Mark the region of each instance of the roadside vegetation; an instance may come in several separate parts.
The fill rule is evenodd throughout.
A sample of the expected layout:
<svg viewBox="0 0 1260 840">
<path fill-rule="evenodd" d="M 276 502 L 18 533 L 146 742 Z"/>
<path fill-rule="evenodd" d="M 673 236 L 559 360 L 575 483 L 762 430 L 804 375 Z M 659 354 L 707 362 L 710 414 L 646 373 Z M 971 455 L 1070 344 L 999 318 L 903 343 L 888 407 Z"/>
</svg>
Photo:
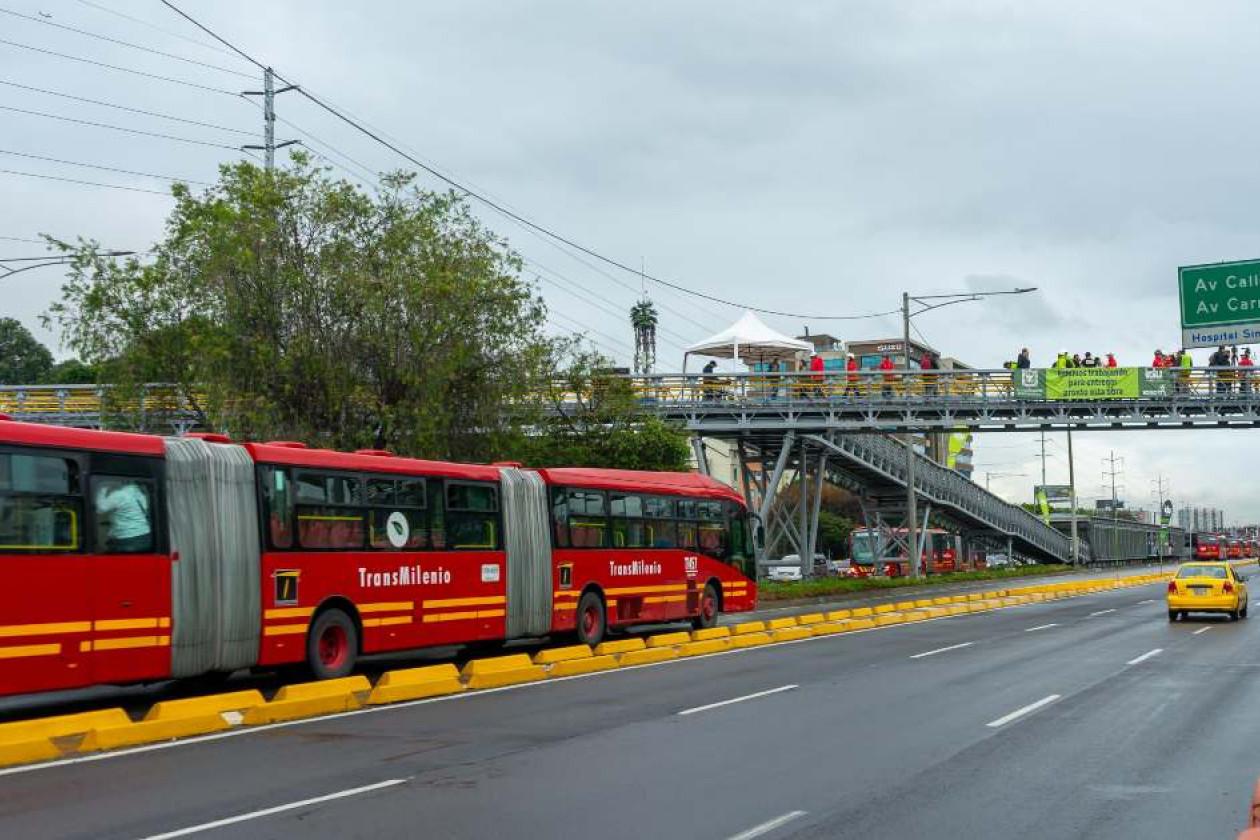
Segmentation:
<svg viewBox="0 0 1260 840">
<path fill-rule="evenodd" d="M 759 585 L 759 602 L 790 600 L 851 593 L 872 590 L 931 587 L 946 584 L 971 581 L 1003 580 L 1042 576 L 1069 571 L 1072 567 L 1065 564 L 1039 564 L 1012 568 L 957 572 L 948 574 L 934 575 L 917 580 L 907 577 L 890 578 L 882 577 L 854 578 L 832 577 L 801 581 L 783 582 L 765 582 Z"/>
</svg>

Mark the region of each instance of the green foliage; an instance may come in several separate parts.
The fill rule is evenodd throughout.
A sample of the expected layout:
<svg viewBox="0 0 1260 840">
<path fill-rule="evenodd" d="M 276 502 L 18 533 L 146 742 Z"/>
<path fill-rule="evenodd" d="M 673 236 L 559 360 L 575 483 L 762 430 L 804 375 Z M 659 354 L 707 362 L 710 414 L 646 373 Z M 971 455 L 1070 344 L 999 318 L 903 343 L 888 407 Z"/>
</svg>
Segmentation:
<svg viewBox="0 0 1260 840">
<path fill-rule="evenodd" d="M 847 556 L 849 536 L 856 526 L 853 520 L 843 515 L 824 508 L 819 511 L 818 533 L 817 540 L 817 551 L 833 558 Z"/>
<path fill-rule="evenodd" d="M 53 359 L 50 351 L 31 334 L 28 329 L 13 317 L 0 318 L 0 383 L 12 385 L 32 384 L 44 382 L 53 366 Z"/>
<path fill-rule="evenodd" d="M 832 577 L 790 582 L 763 582 L 758 589 L 759 601 L 789 600 L 842 594 L 877 589 L 898 589 L 910 587 L 927 587 L 959 582 L 993 580 L 1039 576 L 1061 573 L 1071 570 L 1071 566 L 1060 564 L 1043 564 L 1009 568 L 958 572 L 931 576 L 917 580 L 911 577 L 878 577 L 856 578 Z"/>
<path fill-rule="evenodd" d="M 54 364 L 41 384 L 56 384 L 60 385 L 77 384 L 95 384 L 97 380 L 97 372 L 96 368 L 83 362 L 76 358 L 72 358 Z"/>
<path fill-rule="evenodd" d="M 684 471 L 689 468 L 689 449 L 685 432 L 652 416 L 643 413 L 628 380 L 601 372 L 609 361 L 595 353 L 584 352 L 571 345 L 564 357 L 566 364 L 549 377 L 542 404 L 535 406 L 536 413 L 529 424 L 530 433 L 519 438 L 515 458 L 533 466 L 591 466 L 645 470 Z"/>
<path fill-rule="evenodd" d="M 420 191 L 407 175 L 386 176 L 382 193 L 371 196 L 295 154 L 292 165 L 269 174 L 247 162 L 223 167 L 218 184 L 201 195 L 175 186 L 176 206 L 150 262 L 99 258 L 95 243 L 60 244 L 73 258 L 69 280 L 47 318 L 61 327 L 66 343 L 124 395 L 146 382 L 171 383 L 181 390 L 207 426 L 254 439 L 285 437 L 336 448 L 383 447 L 413 455 L 468 460 L 494 459 L 514 436 L 502 407 L 528 401 L 556 348 L 542 333 L 546 309 L 531 287 L 518 278 L 519 260 L 502 241 L 482 227 L 459 196 Z"/>
</svg>

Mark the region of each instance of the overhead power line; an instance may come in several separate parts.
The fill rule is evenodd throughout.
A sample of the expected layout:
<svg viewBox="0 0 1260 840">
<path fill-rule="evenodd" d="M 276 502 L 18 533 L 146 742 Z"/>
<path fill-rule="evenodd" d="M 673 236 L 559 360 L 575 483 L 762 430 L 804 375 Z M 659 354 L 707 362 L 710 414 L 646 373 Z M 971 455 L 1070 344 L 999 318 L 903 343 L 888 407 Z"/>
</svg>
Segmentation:
<svg viewBox="0 0 1260 840">
<path fill-rule="evenodd" d="M 185 143 L 229 150 L 234 152 L 239 151 L 238 147 L 210 141 L 206 141 L 161 133 L 148 131 L 64 116 L 10 106 L 0 105 L 0 110 L 4 110 L 17 113 L 117 131 Z"/>
<path fill-rule="evenodd" d="M 825 315 L 784 311 L 755 306 L 712 295 L 642 272 L 575 241 L 510 209 L 438 170 L 367 127 L 304 88 L 299 87 L 298 92 L 319 108 L 402 157 L 429 174 L 468 196 L 523 224 L 553 239 L 618 269 L 695 297 L 724 305 L 772 315 L 813 320 L 859 320 L 899 314 L 899 309 L 859 315 Z M 260 69 L 267 70 L 265 65 L 182 10 L 169 0 L 160 0 L 163 4 L 208 35 Z M 277 73 L 276 78 L 287 84 L 296 84 Z"/>
<path fill-rule="evenodd" d="M 76 95 L 44 88 L 37 87 L 0 79 L 0 84 L 19 89 L 110 108 L 157 118 L 254 137 L 256 132 L 186 118 Z"/>
<path fill-rule="evenodd" d="M 0 169 L 0 174 L 11 175 L 84 185 L 165 196 L 168 198 L 172 197 L 169 191 L 164 191 L 97 182 L 79 179 L 41 174 L 5 169 Z"/>
<path fill-rule="evenodd" d="M 247 78 L 254 78 L 251 74 L 167 52 L 70 26 L 39 17 L 25 14 L 0 6 L 0 14 L 5 14 L 32 22 L 66 31 L 170 59 Z"/>
<path fill-rule="evenodd" d="M 217 45 L 205 42 L 157 25 L 145 20 L 88 0 L 76 0 L 81 4 L 88 7 L 140 25 L 197 46 L 220 54 L 237 58 L 236 54 Z"/>
<path fill-rule="evenodd" d="M 236 98 L 237 92 L 167 76 L 156 74 L 67 54 L 4 39 L 0 39 L 0 44 L 51 56 L 126 73 L 156 80 L 160 80 L 200 90 L 222 94 Z"/>
<path fill-rule="evenodd" d="M 193 179 L 163 175 L 90 163 L 49 157 L 5 149 L 0 149 L 0 154 L 20 157 L 65 165 L 75 166 L 103 171 L 139 176 L 174 182 L 181 182 L 203 186 L 214 186 L 208 182 Z"/>
</svg>

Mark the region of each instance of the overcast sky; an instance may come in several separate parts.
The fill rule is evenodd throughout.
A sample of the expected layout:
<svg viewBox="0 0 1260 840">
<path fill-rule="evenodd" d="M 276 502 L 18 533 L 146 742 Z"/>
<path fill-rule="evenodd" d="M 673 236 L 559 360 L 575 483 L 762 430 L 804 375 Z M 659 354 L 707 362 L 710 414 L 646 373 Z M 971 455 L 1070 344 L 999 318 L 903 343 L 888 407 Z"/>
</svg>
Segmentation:
<svg viewBox="0 0 1260 840">
<path fill-rule="evenodd" d="M 1170 351 L 1179 340 L 1175 284 L 1177 265 L 1260 256 L 1250 198 L 1257 180 L 1255 87 L 1260 57 L 1239 35 L 1260 26 L 1260 5 L 1242 2 L 875 2 L 451 3 L 185 0 L 185 9 L 284 74 L 388 133 L 415 153 L 577 242 L 690 287 L 759 306 L 816 316 L 765 319 L 784 332 L 830 332 L 848 340 L 896 335 L 893 320 L 829 322 L 817 317 L 895 309 L 903 289 L 922 294 L 1034 284 L 1038 294 L 960 306 L 922 317 L 917 326 L 934 346 L 977 367 L 997 367 L 1026 344 L 1041 365 L 1058 350 L 1116 352 L 1122 363 L 1147 363 L 1155 347 Z M 221 50 L 155 0 L 6 0 L 2 8 L 47 21 L 39 23 L 0 13 L 0 39 L 216 88 L 207 91 L 0 44 L 0 105 L 177 136 L 211 146 L 145 137 L 0 109 L 0 169 L 163 191 L 165 180 L 19 157 L 20 153 L 208 182 L 262 124 L 258 109 L 232 93 L 262 84 L 250 64 Z M 1234 522 L 1260 520 L 1247 475 L 1260 467 L 1255 431 L 1088 434 L 1076 435 L 1078 486 L 1089 497 L 1101 476 L 1098 460 L 1112 449 L 1125 458 L 1129 504 L 1150 504 L 1152 479 L 1165 474 L 1177 504 L 1223 505 Z M 93 237 L 107 247 L 142 250 L 160 237 L 170 198 L 0 173 L 0 259 L 39 255 L 38 234 Z M 628 364 L 632 344 L 626 312 L 638 293 L 638 278 L 587 265 L 486 209 L 482 217 L 526 256 L 553 313 L 553 330 L 588 329 L 591 341 Z M 407 163 L 289 93 L 279 98 L 278 139 L 300 137 L 361 177 Z M 682 347 L 729 325 L 740 312 L 649 285 L 661 311 L 659 369 L 680 367 Z M 1024 502 L 1040 472 L 1035 435 L 990 435 L 977 442 L 977 471 L 1028 474 L 992 478 L 993 489 Z M 5 279 L 4 309 L 56 346 L 37 318 L 58 295 L 59 272 L 44 268 Z M 214 128 L 136 114 L 16 87 L 35 87 L 212 124 Z M 57 23 L 223 68 L 215 70 L 49 26 Z M 1066 481 L 1066 452 L 1056 433 L 1049 481 Z"/>
</svg>

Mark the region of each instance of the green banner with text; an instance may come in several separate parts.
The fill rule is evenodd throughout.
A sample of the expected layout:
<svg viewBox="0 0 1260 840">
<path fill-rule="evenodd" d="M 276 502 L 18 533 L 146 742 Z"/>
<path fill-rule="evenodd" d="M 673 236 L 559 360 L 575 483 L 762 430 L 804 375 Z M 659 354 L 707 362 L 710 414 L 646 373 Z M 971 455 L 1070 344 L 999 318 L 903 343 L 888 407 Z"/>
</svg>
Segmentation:
<svg viewBox="0 0 1260 840">
<path fill-rule="evenodd" d="M 1052 400 L 1093 400 L 1171 397 L 1174 388 L 1172 371 L 1161 369 L 1131 368 L 1056 368 L 1044 370 L 1021 370 L 1016 373 L 1013 392 L 1017 398 Z"/>
</svg>

